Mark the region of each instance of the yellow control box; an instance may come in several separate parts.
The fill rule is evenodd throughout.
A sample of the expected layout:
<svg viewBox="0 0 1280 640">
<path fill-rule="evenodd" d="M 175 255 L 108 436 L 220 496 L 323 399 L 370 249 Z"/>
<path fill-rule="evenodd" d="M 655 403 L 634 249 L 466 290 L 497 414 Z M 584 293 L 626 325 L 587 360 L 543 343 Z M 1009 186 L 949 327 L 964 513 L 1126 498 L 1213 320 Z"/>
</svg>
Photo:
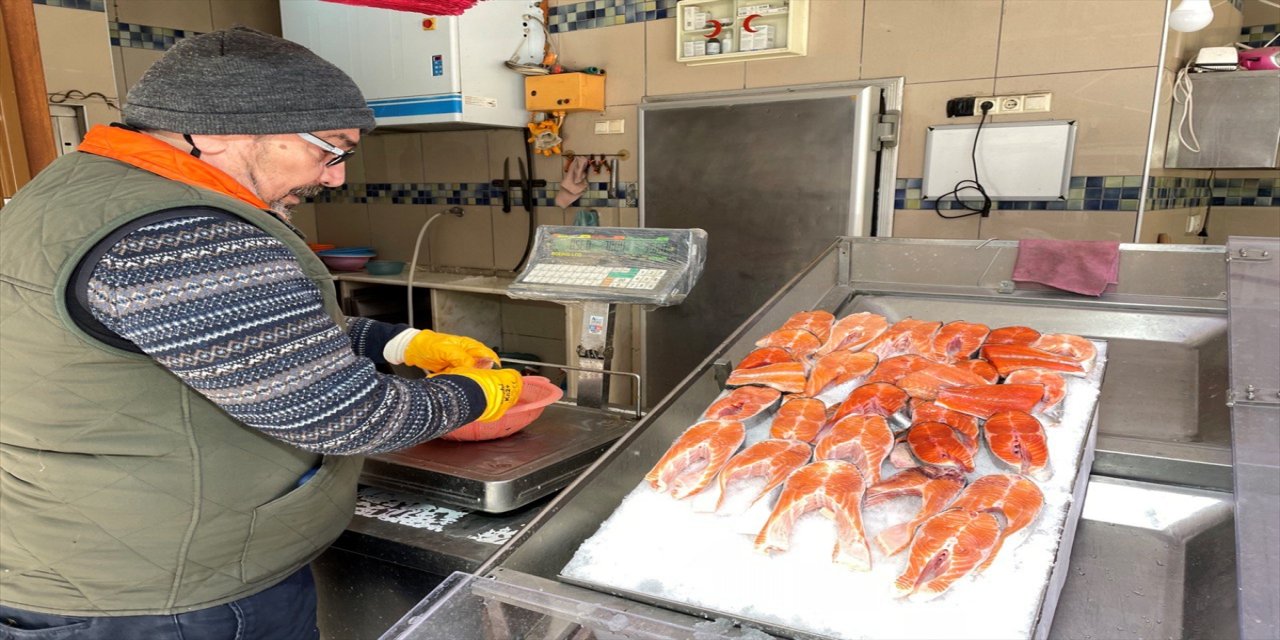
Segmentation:
<svg viewBox="0 0 1280 640">
<path fill-rule="evenodd" d="M 525 98 L 527 111 L 548 112 L 605 111 L 605 75 L 575 72 L 525 77 Z"/>
</svg>

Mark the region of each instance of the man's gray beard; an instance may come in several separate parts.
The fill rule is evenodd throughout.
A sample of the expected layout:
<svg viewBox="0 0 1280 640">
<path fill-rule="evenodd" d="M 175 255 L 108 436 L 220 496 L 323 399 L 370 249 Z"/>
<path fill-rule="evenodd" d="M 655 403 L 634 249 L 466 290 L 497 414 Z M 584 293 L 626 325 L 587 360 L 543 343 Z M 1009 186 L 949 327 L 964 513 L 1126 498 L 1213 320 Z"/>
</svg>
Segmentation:
<svg viewBox="0 0 1280 640">
<path fill-rule="evenodd" d="M 286 221 L 292 221 L 293 207 L 297 205 L 286 204 L 284 197 L 269 203 L 270 210 L 280 216 Z M 302 202 L 324 191 L 325 187 L 318 185 L 314 185 L 307 187 L 303 187 L 292 190 L 286 195 L 293 195 L 299 197 Z"/>
</svg>

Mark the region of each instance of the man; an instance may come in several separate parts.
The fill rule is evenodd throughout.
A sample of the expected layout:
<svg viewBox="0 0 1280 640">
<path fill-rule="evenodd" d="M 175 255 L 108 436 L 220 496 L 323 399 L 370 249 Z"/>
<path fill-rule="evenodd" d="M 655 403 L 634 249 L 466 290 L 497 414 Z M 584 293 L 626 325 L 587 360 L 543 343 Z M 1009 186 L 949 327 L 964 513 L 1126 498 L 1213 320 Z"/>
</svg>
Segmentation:
<svg viewBox="0 0 1280 640">
<path fill-rule="evenodd" d="M 475 420 L 496 420 L 514 403 L 522 385 L 515 371 L 487 369 L 498 357 L 475 340 L 341 316 L 329 273 L 288 223 L 288 211 L 309 194 L 344 183 L 344 162 L 375 122 L 356 85 L 342 72 L 300 45 L 248 29 L 235 28 L 186 39 L 156 63 L 129 92 L 121 126 L 93 128 L 77 152 L 58 159 L 22 189 L 0 215 L 0 638 L 316 638 L 315 589 L 307 564 L 341 533 L 352 515 L 361 455 L 412 446 Z M 375 364 L 404 362 L 443 374 L 416 381 L 377 373 Z"/>
</svg>

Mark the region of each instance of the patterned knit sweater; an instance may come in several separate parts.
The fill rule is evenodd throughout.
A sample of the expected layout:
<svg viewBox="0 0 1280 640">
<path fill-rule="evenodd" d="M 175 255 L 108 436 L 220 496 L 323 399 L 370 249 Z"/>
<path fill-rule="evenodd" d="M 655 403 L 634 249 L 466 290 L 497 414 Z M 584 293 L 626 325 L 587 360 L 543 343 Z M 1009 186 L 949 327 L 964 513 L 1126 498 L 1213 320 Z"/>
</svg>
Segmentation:
<svg viewBox="0 0 1280 640">
<path fill-rule="evenodd" d="M 143 225 L 112 245 L 94 267 L 87 288 L 87 303 L 93 316 L 241 422 L 305 450 L 325 454 L 367 454 L 404 448 L 443 434 L 475 419 L 485 408 L 484 394 L 473 381 L 456 375 L 414 380 L 376 372 L 384 344 L 406 326 L 349 317 L 346 333 L 326 313 L 320 291 L 302 271 L 287 246 L 251 224 L 228 217 L 194 215 Z"/>
</svg>

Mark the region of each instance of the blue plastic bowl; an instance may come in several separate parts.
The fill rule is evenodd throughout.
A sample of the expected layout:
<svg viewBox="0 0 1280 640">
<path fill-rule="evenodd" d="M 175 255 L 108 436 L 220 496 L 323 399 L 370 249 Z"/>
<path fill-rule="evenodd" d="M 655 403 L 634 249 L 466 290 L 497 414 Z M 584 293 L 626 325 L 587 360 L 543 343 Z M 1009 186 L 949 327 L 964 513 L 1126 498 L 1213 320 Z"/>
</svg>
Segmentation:
<svg viewBox="0 0 1280 640">
<path fill-rule="evenodd" d="M 365 268 L 366 272 L 371 275 L 395 275 L 399 274 L 403 271 L 405 264 L 403 261 L 372 260 L 366 263 Z"/>
</svg>

